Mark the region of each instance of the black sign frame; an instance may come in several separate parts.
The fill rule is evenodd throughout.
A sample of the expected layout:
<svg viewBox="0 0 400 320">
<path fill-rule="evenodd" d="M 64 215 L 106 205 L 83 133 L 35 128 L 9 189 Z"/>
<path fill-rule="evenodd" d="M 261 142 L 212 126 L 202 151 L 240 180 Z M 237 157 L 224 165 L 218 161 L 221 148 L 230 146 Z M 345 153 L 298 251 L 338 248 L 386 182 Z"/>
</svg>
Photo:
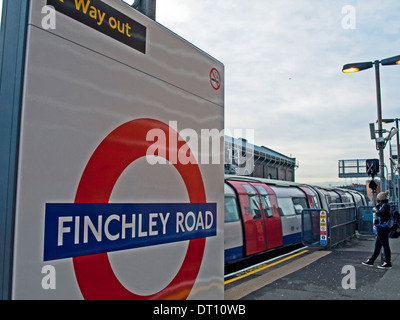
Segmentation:
<svg viewBox="0 0 400 320">
<path fill-rule="evenodd" d="M 99 0 L 47 0 L 47 5 L 54 7 L 56 11 L 66 15 L 71 18 L 84 24 L 124 44 L 145 54 L 146 52 L 146 44 L 147 28 L 143 25 L 132 19 L 119 11 Z"/>
</svg>

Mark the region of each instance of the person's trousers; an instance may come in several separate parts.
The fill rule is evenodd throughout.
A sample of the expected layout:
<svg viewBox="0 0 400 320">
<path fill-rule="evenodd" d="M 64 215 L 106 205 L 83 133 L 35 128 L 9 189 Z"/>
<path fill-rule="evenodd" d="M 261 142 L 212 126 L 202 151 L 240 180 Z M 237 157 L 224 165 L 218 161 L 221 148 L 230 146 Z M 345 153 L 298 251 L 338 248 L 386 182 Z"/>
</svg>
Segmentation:
<svg viewBox="0 0 400 320">
<path fill-rule="evenodd" d="M 391 251 L 389 245 L 389 238 L 390 228 L 386 227 L 377 226 L 377 235 L 375 245 L 375 249 L 373 254 L 370 260 L 375 261 L 381 252 L 382 246 L 384 250 L 385 260 L 387 263 L 391 262 Z"/>
</svg>

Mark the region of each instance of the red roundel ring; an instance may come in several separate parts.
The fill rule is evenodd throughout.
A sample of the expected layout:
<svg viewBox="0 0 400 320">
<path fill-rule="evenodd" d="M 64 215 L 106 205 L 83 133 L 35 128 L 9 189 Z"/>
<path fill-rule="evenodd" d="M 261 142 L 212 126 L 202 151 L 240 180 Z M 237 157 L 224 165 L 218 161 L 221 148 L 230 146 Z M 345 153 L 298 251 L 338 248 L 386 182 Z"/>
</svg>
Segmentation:
<svg viewBox="0 0 400 320">
<path fill-rule="evenodd" d="M 155 142 L 146 141 L 146 136 L 149 130 L 156 129 L 162 130 L 167 138 L 166 159 L 169 160 L 169 137 L 170 131 L 178 137 L 178 133 L 164 123 L 153 119 L 138 119 L 126 123 L 117 128 L 102 141 L 91 157 L 82 175 L 76 194 L 75 203 L 108 203 L 112 191 L 118 179 L 124 170 L 137 159 L 146 156 L 147 149 Z M 187 299 L 196 280 L 202 262 L 206 239 L 200 239 L 190 240 L 184 260 L 180 269 L 172 281 L 163 289 L 157 293 L 147 296 L 138 295 L 128 290 L 122 285 L 113 272 L 107 253 L 72 258 L 77 280 L 84 299 L 95 300 L 109 300 L 113 299 L 122 300 L 132 299 L 139 300 L 172 300 Z M 180 174 L 185 184 L 191 203 L 206 203 L 205 189 L 199 166 L 194 160 L 185 165 L 178 163 L 174 165 Z M 177 151 L 187 143 L 178 139 Z M 188 146 L 183 150 L 190 150 Z"/>
</svg>

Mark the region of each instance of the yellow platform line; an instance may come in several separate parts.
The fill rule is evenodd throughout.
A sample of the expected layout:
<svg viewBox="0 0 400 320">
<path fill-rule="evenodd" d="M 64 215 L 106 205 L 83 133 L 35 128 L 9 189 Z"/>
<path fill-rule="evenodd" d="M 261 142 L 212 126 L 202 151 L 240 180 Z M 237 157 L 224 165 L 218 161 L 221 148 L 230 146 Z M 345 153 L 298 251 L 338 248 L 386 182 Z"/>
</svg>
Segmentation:
<svg viewBox="0 0 400 320">
<path fill-rule="evenodd" d="M 289 260 L 306 253 L 310 251 L 308 250 L 304 250 L 300 252 L 289 256 L 275 262 L 268 264 L 256 269 L 252 270 L 250 270 L 244 274 L 231 279 L 225 281 L 224 284 L 226 285 L 230 283 L 232 283 L 256 273 L 274 266 L 279 264 L 285 261 Z"/>
</svg>

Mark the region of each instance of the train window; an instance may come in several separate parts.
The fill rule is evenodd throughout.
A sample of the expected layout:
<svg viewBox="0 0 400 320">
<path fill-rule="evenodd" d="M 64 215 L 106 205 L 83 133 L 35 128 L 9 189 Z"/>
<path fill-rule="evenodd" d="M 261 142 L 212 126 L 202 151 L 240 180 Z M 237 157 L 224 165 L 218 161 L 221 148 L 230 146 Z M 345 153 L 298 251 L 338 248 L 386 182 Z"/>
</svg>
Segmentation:
<svg viewBox="0 0 400 320">
<path fill-rule="evenodd" d="M 306 199 L 304 198 L 299 197 L 297 198 L 292 198 L 293 204 L 295 208 L 296 214 L 301 214 L 304 209 L 308 207 L 307 204 Z"/>
<path fill-rule="evenodd" d="M 239 221 L 239 214 L 236 199 L 235 197 L 225 197 L 224 208 L 224 222 L 227 223 Z"/>
<path fill-rule="evenodd" d="M 263 186 L 257 185 L 255 187 L 259 192 L 261 195 L 261 203 L 265 213 L 267 217 L 273 217 L 272 208 L 271 210 L 271 205 L 270 201 L 269 196 L 266 189 Z"/>
<path fill-rule="evenodd" d="M 356 205 L 358 207 L 363 205 L 362 198 L 359 194 L 353 194 L 353 195 L 355 199 Z"/>
<path fill-rule="evenodd" d="M 339 195 L 335 193 L 336 194 L 331 193 L 331 203 L 340 203 L 342 202 Z"/>
<path fill-rule="evenodd" d="M 251 210 L 252 215 L 255 220 L 261 219 L 261 212 L 260 205 L 258 199 L 258 197 L 254 195 L 249 195 L 249 199 Z"/>
<path fill-rule="evenodd" d="M 255 187 L 259 192 L 261 195 L 261 204 L 263 208 L 267 218 L 273 217 L 272 208 L 271 210 L 271 205 L 268 193 L 266 189 L 262 186 L 260 185 L 256 185 Z"/>
<path fill-rule="evenodd" d="M 289 216 L 294 215 L 296 214 L 293 202 L 291 198 L 277 198 L 278 205 L 279 207 L 279 211 L 281 216 Z"/>
<path fill-rule="evenodd" d="M 261 198 L 262 205 L 265 213 L 268 218 L 271 217 L 273 217 L 273 213 L 272 212 L 270 200 L 268 195 L 262 195 Z"/>
<path fill-rule="evenodd" d="M 268 195 L 267 191 L 266 190 L 263 186 L 257 185 L 255 187 L 259 192 L 261 195 Z"/>
<path fill-rule="evenodd" d="M 242 184 L 242 185 L 248 194 L 255 194 L 255 191 L 250 185 L 246 184 Z"/>
<path fill-rule="evenodd" d="M 316 196 L 312 196 L 312 200 L 314 208 L 320 208 L 320 205 L 317 197 Z"/>
<path fill-rule="evenodd" d="M 345 203 L 354 203 L 353 199 L 350 194 L 346 194 L 348 193 L 342 195 L 342 196 L 344 204 Z"/>
</svg>

